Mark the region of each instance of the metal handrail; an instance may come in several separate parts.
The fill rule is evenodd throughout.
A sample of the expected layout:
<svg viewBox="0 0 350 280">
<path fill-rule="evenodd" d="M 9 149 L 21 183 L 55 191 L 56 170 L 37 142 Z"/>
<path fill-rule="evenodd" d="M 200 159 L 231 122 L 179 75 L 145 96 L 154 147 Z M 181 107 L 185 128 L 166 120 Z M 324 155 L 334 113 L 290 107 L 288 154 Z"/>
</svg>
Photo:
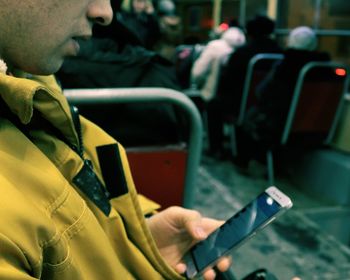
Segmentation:
<svg viewBox="0 0 350 280">
<path fill-rule="evenodd" d="M 315 34 L 319 36 L 343 36 L 347 37 L 350 36 L 350 30 L 332 29 L 314 29 Z M 281 29 L 276 29 L 274 33 L 277 35 L 285 35 L 285 36 L 289 35 L 292 29 L 287 29 L 279 28 Z"/>
<path fill-rule="evenodd" d="M 201 117 L 194 103 L 183 93 L 171 89 L 163 88 L 104 88 L 102 89 L 67 89 L 63 91 L 69 102 L 83 104 L 96 104 L 131 103 L 157 103 L 164 102 L 172 104 L 184 112 L 185 116 L 189 123 L 189 131 L 190 129 L 188 144 L 188 156 L 186 164 L 186 170 L 183 201 L 183 206 L 190 208 L 194 205 L 194 192 L 195 180 L 200 160 L 200 156 L 202 151 L 202 135 L 203 131 Z"/>
</svg>

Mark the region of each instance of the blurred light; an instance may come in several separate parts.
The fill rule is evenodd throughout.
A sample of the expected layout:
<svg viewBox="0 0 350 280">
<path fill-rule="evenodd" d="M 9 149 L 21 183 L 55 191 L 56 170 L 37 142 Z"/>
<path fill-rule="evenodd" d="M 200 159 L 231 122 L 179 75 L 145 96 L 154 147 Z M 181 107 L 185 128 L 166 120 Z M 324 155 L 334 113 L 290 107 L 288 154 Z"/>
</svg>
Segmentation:
<svg viewBox="0 0 350 280">
<path fill-rule="evenodd" d="M 346 70 L 342 68 L 339 68 L 335 69 L 335 74 L 339 76 L 345 76 L 346 74 Z"/>
<path fill-rule="evenodd" d="M 228 29 L 229 27 L 229 25 L 228 24 L 224 22 L 225 23 L 222 23 L 219 25 L 220 29 L 224 30 L 224 31 Z"/>
<path fill-rule="evenodd" d="M 274 201 L 273 200 L 271 197 L 269 197 L 266 199 L 266 203 L 269 205 L 272 205 Z"/>
</svg>

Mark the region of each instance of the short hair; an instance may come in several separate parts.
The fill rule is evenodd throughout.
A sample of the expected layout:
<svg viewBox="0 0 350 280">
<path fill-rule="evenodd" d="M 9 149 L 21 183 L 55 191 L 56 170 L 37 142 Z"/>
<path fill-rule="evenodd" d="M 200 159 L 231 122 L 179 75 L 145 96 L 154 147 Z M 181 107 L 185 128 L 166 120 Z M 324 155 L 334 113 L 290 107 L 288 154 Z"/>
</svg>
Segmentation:
<svg viewBox="0 0 350 280">
<path fill-rule="evenodd" d="M 315 32 L 310 28 L 306 26 L 302 26 L 294 29 L 290 32 L 288 39 L 287 45 L 289 48 L 312 51 L 316 49 L 318 42 Z"/>
<path fill-rule="evenodd" d="M 274 21 L 266 16 L 258 15 L 252 19 L 247 22 L 246 27 L 247 34 L 254 37 L 271 35 L 270 34 L 274 32 L 275 25 Z"/>
<path fill-rule="evenodd" d="M 176 15 L 176 7 L 174 2 L 170 0 L 159 0 L 157 6 L 157 11 L 159 16 L 167 16 Z"/>
</svg>

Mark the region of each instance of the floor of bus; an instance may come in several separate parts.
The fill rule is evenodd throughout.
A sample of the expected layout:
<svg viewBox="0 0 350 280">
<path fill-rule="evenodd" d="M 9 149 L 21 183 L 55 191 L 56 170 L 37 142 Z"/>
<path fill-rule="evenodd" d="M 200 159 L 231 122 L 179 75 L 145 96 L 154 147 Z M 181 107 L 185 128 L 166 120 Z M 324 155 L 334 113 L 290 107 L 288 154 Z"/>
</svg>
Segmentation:
<svg viewBox="0 0 350 280">
<path fill-rule="evenodd" d="M 276 275 L 279 280 L 290 279 L 296 276 L 302 279 L 327 279 L 338 280 L 350 279 L 350 249 L 333 236 L 320 229 L 318 225 L 306 216 L 307 210 L 334 206 L 327 201 L 304 193 L 283 176 L 277 176 L 275 185 L 277 186 L 292 198 L 294 204 L 293 208 L 270 225 L 248 242 L 232 253 L 234 264 L 231 271 L 238 279 L 259 268 L 265 268 Z M 230 160 L 220 160 L 203 155 L 198 173 L 194 207 L 208 216 L 223 219 L 227 219 L 237 210 L 246 204 L 268 186 L 264 166 L 257 164 L 250 168 L 251 172 L 247 174 L 240 172 Z"/>
</svg>

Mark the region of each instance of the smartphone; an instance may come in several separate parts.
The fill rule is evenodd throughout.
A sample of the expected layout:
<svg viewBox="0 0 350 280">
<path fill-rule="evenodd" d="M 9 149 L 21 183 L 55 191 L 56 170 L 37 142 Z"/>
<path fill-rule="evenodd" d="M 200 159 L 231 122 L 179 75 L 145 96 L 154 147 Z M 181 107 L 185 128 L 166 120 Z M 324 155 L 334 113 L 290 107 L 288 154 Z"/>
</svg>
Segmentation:
<svg viewBox="0 0 350 280">
<path fill-rule="evenodd" d="M 187 265 L 187 269 L 185 275 L 188 278 L 192 278 L 203 273 L 208 267 L 214 264 L 221 257 L 228 254 L 232 250 L 237 248 L 280 215 L 293 206 L 290 198 L 272 185 L 242 209 L 229 219 L 220 227 L 208 236 L 208 238 L 194 245 L 184 257 L 184 261 Z"/>
</svg>

